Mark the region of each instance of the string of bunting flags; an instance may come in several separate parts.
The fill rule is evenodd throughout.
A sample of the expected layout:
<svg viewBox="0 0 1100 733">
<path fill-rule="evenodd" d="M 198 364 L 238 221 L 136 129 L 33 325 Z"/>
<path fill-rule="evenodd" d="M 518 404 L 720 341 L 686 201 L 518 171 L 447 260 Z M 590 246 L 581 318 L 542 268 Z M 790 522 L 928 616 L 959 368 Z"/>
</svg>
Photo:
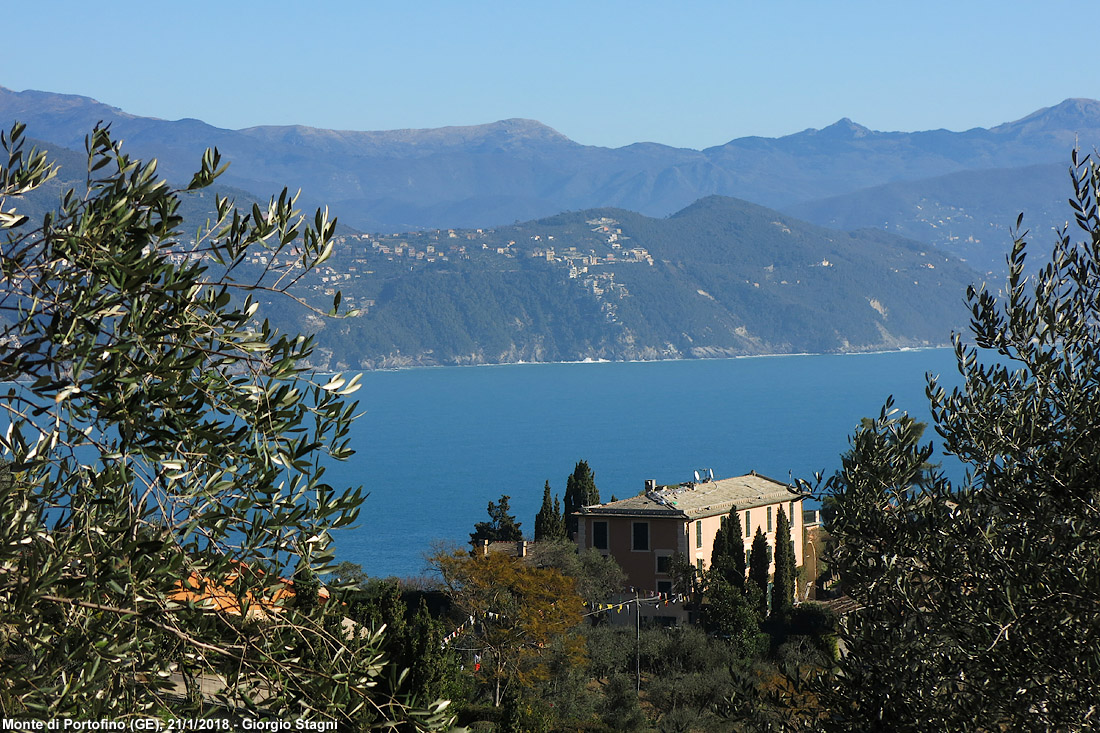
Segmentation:
<svg viewBox="0 0 1100 733">
<path fill-rule="evenodd" d="M 441 642 L 442 646 L 446 646 L 459 636 L 468 627 L 476 621 L 475 617 L 471 615 L 450 633 L 445 636 Z M 481 618 L 487 618 L 493 620 L 498 620 L 504 617 L 502 615 L 491 611 L 481 614 Z"/>
<path fill-rule="evenodd" d="M 441 643 L 443 647 L 449 644 L 462 633 L 465 629 L 467 627 L 475 622 L 474 616 L 469 616 L 467 620 L 466 620 L 443 638 Z"/>
<path fill-rule="evenodd" d="M 683 593 L 674 593 L 638 590 L 637 593 L 645 593 L 648 597 L 641 597 L 614 603 L 601 603 L 591 604 L 586 601 L 582 602 L 584 606 L 593 610 L 583 615 L 589 616 L 605 612 L 613 611 L 619 613 L 633 604 L 644 605 L 651 604 L 655 607 L 663 605 L 667 606 L 671 603 L 683 603 L 687 599 Z M 446 646 L 456 639 L 470 626 L 476 622 L 475 617 L 471 615 L 451 632 L 442 638 L 441 645 Z M 496 620 L 504 617 L 496 612 L 485 612 L 481 617 Z M 630 592 L 635 592 L 635 588 L 629 588 Z"/>
<path fill-rule="evenodd" d="M 638 593 L 646 593 L 648 597 L 641 597 L 613 603 L 603 603 L 591 604 L 584 602 L 584 606 L 595 609 L 584 615 L 589 616 L 608 611 L 620 613 L 626 608 L 635 604 L 642 605 L 667 606 L 671 603 L 683 603 L 686 599 L 683 593 L 671 593 L 639 590 Z"/>
</svg>

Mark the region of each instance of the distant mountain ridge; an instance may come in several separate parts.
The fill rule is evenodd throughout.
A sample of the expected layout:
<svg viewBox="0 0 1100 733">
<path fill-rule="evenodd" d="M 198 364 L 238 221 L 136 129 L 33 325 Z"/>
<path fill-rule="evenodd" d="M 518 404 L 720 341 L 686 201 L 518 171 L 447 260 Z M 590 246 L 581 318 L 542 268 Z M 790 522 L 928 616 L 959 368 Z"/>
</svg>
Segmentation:
<svg viewBox="0 0 1100 733">
<path fill-rule="evenodd" d="M 109 122 L 133 155 L 158 158 L 166 175 L 178 179 L 189 177 L 203 149 L 216 145 L 232 164 L 225 183 L 263 195 L 286 185 L 302 188 L 307 203 L 327 203 L 344 222 L 362 230 L 402 231 L 419 228 L 492 225 L 600 206 L 620 207 L 653 216 L 666 216 L 709 194 L 731 196 L 782 209 L 892 183 L 925 179 L 968 170 L 1020 167 L 1064 162 L 1075 140 L 1085 149 L 1100 145 L 1100 101 L 1071 99 L 993 128 L 963 131 L 877 132 L 845 119 L 820 130 L 812 129 L 779 138 L 745 137 L 701 151 L 642 142 L 614 149 L 582 145 L 535 121 L 515 119 L 475 126 L 372 132 L 339 131 L 297 126 L 265 126 L 229 131 L 192 119 L 170 121 L 135 116 L 86 97 L 0 88 L 0 125 L 17 119 L 27 123 L 30 135 L 79 150 L 84 136 L 98 120 Z"/>
<path fill-rule="evenodd" d="M 962 295 L 976 275 L 958 260 L 925 245 L 880 231 L 840 232 L 819 227 L 752 203 L 711 195 L 663 220 L 620 209 L 590 209 L 492 229 L 431 231 L 345 237 L 320 276 L 337 279 L 345 300 L 364 312 L 357 318 L 326 322 L 285 311 L 277 315 L 291 329 L 318 331 L 319 358 L 332 369 L 543 361 L 679 359 L 779 353 L 859 351 L 941 345 L 967 320 Z"/>
<path fill-rule="evenodd" d="M 1024 213 L 1023 227 L 1037 246 L 1029 260 L 1031 266 L 1040 266 L 1056 235 L 1053 231 L 1073 222 L 1073 213 L 1067 204 L 1067 195 L 1072 191 L 1067 164 L 1047 164 L 1005 169 L 968 170 L 916 181 L 900 181 L 788 207 L 787 213 L 823 226 L 842 230 L 876 228 L 930 244 L 962 258 L 978 272 L 999 276 L 1012 243 L 1012 231 L 1018 214 Z"/>
<path fill-rule="evenodd" d="M 81 150 L 85 134 L 99 121 L 107 122 L 136 158 L 159 158 L 161 174 L 178 184 L 189 180 L 204 149 L 216 146 L 233 165 L 216 188 L 244 203 L 301 186 L 304 206 L 327 204 L 343 225 L 374 232 L 405 232 L 367 235 L 341 227 L 341 242 L 324 272 L 302 283 L 319 302 L 338 288 L 362 316 L 330 323 L 272 301 L 263 310 L 282 327 L 318 333 L 319 366 L 378 367 L 599 359 L 697 358 L 768 353 L 853 351 L 943 344 L 965 320 L 964 287 L 995 272 L 1011 240 L 1009 230 L 1021 210 L 1034 240 L 1073 217 L 1065 204 L 1068 151 L 1100 146 L 1100 102 L 1076 98 L 988 129 L 879 132 L 849 120 L 779 138 L 748 137 L 700 151 L 642 142 L 615 149 L 581 145 L 535 120 L 512 119 L 481 125 L 424 130 L 340 131 L 297 126 L 265 126 L 226 131 L 195 119 L 169 121 L 135 116 L 84 97 L 0 89 L 0 126 L 17 119 L 59 156 L 63 174 L 21 205 L 36 217 L 53 206 L 59 189 L 83 181 Z M 184 202 L 189 220 L 205 217 L 211 202 L 195 195 Z"/>
<path fill-rule="evenodd" d="M 325 309 L 336 289 L 360 316 L 327 321 L 286 300 L 261 298 L 261 314 L 286 331 L 317 333 L 316 367 L 336 369 L 545 361 L 681 359 L 780 353 L 858 351 L 941 345 L 966 322 L 961 294 L 979 276 L 956 259 L 927 245 L 876 229 L 847 232 L 824 228 L 743 200 L 711 194 L 663 219 L 616 208 L 587 209 L 499 227 L 424 230 L 393 234 L 366 234 L 341 228 L 331 258 L 299 283 L 295 294 Z M 58 203 L 62 189 L 83 187 L 86 156 L 51 145 L 61 172 L 42 190 L 10 202 L 36 220 Z M 212 198 L 208 190 L 184 196 L 185 232 L 211 215 Z M 244 262 L 246 280 L 269 264 L 260 251 Z M 219 182 L 215 188 L 249 207 L 253 196 Z"/>
</svg>

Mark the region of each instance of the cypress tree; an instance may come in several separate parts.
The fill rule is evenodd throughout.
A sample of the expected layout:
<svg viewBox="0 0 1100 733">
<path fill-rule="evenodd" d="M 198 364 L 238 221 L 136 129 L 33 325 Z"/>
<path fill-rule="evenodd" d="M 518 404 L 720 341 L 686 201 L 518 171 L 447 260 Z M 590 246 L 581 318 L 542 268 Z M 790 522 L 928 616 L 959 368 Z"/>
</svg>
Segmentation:
<svg viewBox="0 0 1100 733">
<path fill-rule="evenodd" d="M 564 500 L 566 536 L 572 538 L 577 531 L 578 527 L 577 519 L 572 515 L 582 507 L 599 503 L 599 492 L 594 479 L 594 475 L 586 461 L 581 460 L 576 465 L 573 473 L 568 477 Z"/>
<path fill-rule="evenodd" d="M 721 575 L 723 580 L 738 590 L 743 592 L 746 569 L 744 546 L 741 537 L 741 528 L 735 505 L 726 517 L 722 518 L 720 528 L 716 534 L 712 551 L 711 566 Z"/>
<path fill-rule="evenodd" d="M 737 510 L 735 506 L 730 512 L 728 525 L 727 544 L 728 551 L 735 569 L 734 580 L 736 586 L 743 589 L 747 570 L 746 555 L 741 532 L 741 524 L 737 514 Z"/>
<path fill-rule="evenodd" d="M 555 539 L 564 537 L 564 530 L 560 514 L 560 507 L 555 496 L 552 503 L 551 498 L 551 491 L 548 479 L 545 483 L 542 505 L 535 519 L 534 540 L 539 541 Z"/>
<path fill-rule="evenodd" d="M 766 617 L 767 605 L 767 589 L 769 577 L 769 560 L 768 556 L 769 546 L 765 536 L 758 526 L 750 551 L 748 579 L 759 591 L 761 603 L 759 611 L 761 618 Z"/>
<path fill-rule="evenodd" d="M 715 577 L 728 584 L 733 584 L 735 571 L 732 565 L 733 561 L 728 552 L 728 517 L 722 517 L 721 524 L 714 537 L 710 564 L 711 572 Z"/>
<path fill-rule="evenodd" d="M 715 535 L 712 546 L 711 567 L 717 567 L 719 563 L 727 554 L 725 551 L 727 547 L 726 537 L 728 521 L 724 516 L 721 520 L 720 526 Z"/>
<path fill-rule="evenodd" d="M 443 635 L 442 623 L 434 619 L 429 612 L 425 601 L 422 596 L 417 612 L 405 634 L 402 665 L 409 670 L 405 691 L 424 703 L 430 702 L 443 696 L 445 684 L 454 672 L 455 664 L 452 654 L 442 643 Z"/>
<path fill-rule="evenodd" d="M 555 536 L 560 538 L 567 539 L 565 520 L 562 514 L 561 505 L 558 496 L 555 494 L 553 504 L 553 511 L 556 522 L 555 532 Z"/>
<path fill-rule="evenodd" d="M 771 597 L 771 618 L 775 621 L 784 621 L 793 606 L 793 598 L 795 578 L 795 559 L 791 545 L 790 532 L 790 524 L 782 506 L 778 512 L 776 531 L 775 567 Z"/>
</svg>

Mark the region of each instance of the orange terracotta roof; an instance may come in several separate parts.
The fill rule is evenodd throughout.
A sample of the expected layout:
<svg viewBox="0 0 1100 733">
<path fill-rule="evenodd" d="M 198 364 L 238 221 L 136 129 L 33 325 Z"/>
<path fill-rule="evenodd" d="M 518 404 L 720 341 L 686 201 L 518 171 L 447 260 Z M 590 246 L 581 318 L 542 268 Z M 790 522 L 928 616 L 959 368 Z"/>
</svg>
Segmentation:
<svg viewBox="0 0 1100 733">
<path fill-rule="evenodd" d="M 241 599 L 235 592 L 228 590 L 239 581 L 240 573 L 229 574 L 221 583 L 201 576 L 195 571 L 188 578 L 179 582 L 177 591 L 170 595 L 170 600 L 182 603 L 193 603 L 197 605 L 209 606 L 209 610 L 240 616 L 242 601 L 248 607 L 248 617 L 265 617 L 273 613 L 278 613 L 296 596 L 293 579 L 279 578 L 280 586 L 270 589 L 263 589 L 260 577 L 256 578 L 256 591 L 248 590 Z M 322 586 L 318 591 L 318 597 L 321 602 L 327 601 L 330 596 L 328 589 Z M 264 573 L 247 569 L 259 577 Z"/>
</svg>

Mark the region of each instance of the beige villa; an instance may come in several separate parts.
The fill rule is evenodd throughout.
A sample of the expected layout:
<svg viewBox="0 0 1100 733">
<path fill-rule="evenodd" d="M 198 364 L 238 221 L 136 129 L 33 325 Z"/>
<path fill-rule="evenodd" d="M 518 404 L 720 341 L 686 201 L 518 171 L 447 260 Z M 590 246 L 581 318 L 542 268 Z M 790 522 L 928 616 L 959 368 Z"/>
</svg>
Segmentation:
<svg viewBox="0 0 1100 733">
<path fill-rule="evenodd" d="M 578 513 L 578 531 L 575 539 L 581 549 L 594 548 L 616 560 L 628 576 L 628 584 L 641 592 L 669 593 L 673 591 L 670 564 L 673 556 L 679 554 L 702 571 L 709 567 L 715 534 L 733 506 L 737 508 L 738 528 L 747 553 L 758 527 L 766 535 L 773 556 L 778 515 L 781 508 L 787 516 L 796 564 L 801 566 L 803 555 L 803 516 L 801 499 L 789 490 L 787 484 L 752 472 L 742 476 L 716 480 L 705 471 L 692 482 L 661 486 L 650 480 L 646 481 L 644 491 L 637 496 L 608 503 L 583 507 Z"/>
</svg>

